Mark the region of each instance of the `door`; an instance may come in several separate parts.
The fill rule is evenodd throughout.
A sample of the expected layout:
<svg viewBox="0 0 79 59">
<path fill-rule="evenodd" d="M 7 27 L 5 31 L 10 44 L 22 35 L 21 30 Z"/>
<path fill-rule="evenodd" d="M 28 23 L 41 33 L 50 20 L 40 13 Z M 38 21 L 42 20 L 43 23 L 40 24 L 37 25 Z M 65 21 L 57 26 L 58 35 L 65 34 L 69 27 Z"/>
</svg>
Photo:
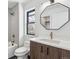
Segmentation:
<svg viewBox="0 0 79 59">
<path fill-rule="evenodd" d="M 61 53 L 60 56 L 61 54 L 60 59 L 70 59 L 70 51 L 62 49 L 60 49 Z"/>
<path fill-rule="evenodd" d="M 39 55 L 40 51 L 39 49 L 40 49 L 39 45 L 35 42 L 32 42 L 31 40 L 30 47 L 30 58 L 33 59 L 40 59 L 39 56 L 40 58 L 40 53 Z"/>
<path fill-rule="evenodd" d="M 59 59 L 59 57 L 58 48 L 53 47 L 49 46 L 47 46 L 47 59 Z"/>
<path fill-rule="evenodd" d="M 45 46 L 45 45 L 39 43 L 33 42 L 31 40 L 30 48 L 31 50 L 30 51 L 31 59 L 46 59 Z"/>
<path fill-rule="evenodd" d="M 42 44 L 38 44 L 40 45 L 40 59 L 46 59 L 46 45 Z"/>
</svg>

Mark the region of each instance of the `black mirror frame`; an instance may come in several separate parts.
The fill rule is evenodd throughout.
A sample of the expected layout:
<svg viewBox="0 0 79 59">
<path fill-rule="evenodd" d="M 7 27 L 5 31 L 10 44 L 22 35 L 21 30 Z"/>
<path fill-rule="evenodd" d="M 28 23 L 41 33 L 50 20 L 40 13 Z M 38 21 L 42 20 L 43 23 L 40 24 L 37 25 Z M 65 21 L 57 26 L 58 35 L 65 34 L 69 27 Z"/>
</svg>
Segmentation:
<svg viewBox="0 0 79 59">
<path fill-rule="evenodd" d="M 60 29 L 70 21 L 70 8 L 67 6 L 60 3 L 56 3 L 52 5 L 58 4 L 62 4 L 61 5 L 68 8 L 68 21 L 61 26 L 61 27 L 54 29 L 49 29 L 44 26 L 41 22 L 41 15 L 45 10 L 47 7 L 52 6 L 50 5 L 49 5 L 41 12 L 40 17 L 40 23 L 45 29 L 50 30 L 59 30 Z"/>
</svg>

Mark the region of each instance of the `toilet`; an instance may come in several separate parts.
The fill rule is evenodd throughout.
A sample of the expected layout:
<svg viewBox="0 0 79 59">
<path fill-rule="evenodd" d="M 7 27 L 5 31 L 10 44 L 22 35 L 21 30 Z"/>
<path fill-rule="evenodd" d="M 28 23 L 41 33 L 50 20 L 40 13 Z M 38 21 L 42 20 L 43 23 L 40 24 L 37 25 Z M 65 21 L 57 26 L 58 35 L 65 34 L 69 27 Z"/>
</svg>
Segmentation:
<svg viewBox="0 0 79 59">
<path fill-rule="evenodd" d="M 27 58 L 30 50 L 30 42 L 29 41 L 25 41 L 24 44 L 24 46 L 22 47 L 17 48 L 14 53 L 15 56 L 17 56 L 17 59 L 29 59 Z"/>
</svg>

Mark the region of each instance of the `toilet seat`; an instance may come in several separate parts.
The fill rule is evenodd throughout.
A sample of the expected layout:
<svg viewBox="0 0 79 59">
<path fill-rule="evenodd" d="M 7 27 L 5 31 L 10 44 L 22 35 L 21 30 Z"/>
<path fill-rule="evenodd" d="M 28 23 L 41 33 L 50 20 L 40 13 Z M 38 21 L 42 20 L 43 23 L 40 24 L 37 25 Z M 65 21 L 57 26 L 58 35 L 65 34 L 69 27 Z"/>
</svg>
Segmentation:
<svg viewBox="0 0 79 59">
<path fill-rule="evenodd" d="M 15 50 L 15 55 L 20 56 L 27 54 L 29 52 L 27 48 L 25 47 L 21 47 Z"/>
<path fill-rule="evenodd" d="M 27 48 L 23 47 L 21 47 L 17 49 L 14 51 L 17 53 L 23 53 L 27 51 Z"/>
</svg>

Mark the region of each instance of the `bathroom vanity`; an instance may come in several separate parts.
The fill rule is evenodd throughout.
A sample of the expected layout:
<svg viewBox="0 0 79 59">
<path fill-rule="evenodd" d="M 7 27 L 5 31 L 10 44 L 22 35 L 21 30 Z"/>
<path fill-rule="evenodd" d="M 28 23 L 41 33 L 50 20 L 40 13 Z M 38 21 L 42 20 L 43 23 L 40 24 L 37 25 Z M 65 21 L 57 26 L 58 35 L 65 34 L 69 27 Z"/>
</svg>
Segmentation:
<svg viewBox="0 0 79 59">
<path fill-rule="evenodd" d="M 70 42 L 69 41 L 65 41 L 62 39 L 63 40 L 59 39 L 52 39 L 52 33 L 51 35 L 51 39 L 45 39 L 41 38 L 43 39 L 37 38 L 32 38 L 30 41 L 30 53 L 31 59 L 70 59 Z M 41 9 L 40 20 L 40 24 L 45 28 L 48 30 L 58 30 L 68 23 L 70 20 L 70 8 L 69 7 L 64 5 L 60 3 L 51 3 L 47 4 L 45 3 L 41 6 L 40 11 Z"/>
<path fill-rule="evenodd" d="M 68 47 L 65 45 L 66 43 L 60 47 L 61 44 L 57 42 L 53 43 L 52 44 L 49 40 L 47 44 L 47 42 L 43 40 L 44 41 L 40 40 L 31 40 L 30 47 L 31 50 L 30 51 L 31 59 L 70 59 L 70 52 L 69 47 Z M 55 45 L 55 43 L 56 43 L 56 44 Z"/>
</svg>

